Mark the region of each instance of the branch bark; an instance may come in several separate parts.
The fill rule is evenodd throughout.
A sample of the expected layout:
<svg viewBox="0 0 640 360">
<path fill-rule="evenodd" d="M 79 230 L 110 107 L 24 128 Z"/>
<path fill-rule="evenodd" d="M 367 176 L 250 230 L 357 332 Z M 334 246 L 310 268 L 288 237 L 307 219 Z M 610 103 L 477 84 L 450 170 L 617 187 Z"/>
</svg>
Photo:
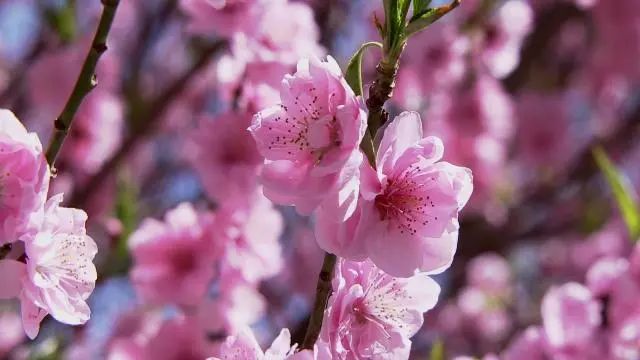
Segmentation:
<svg viewBox="0 0 640 360">
<path fill-rule="evenodd" d="M 306 333 L 302 346 L 302 349 L 313 349 L 314 345 L 319 337 L 323 321 L 324 312 L 331 294 L 331 281 L 337 259 L 336 255 L 325 253 L 325 255 L 322 267 L 318 277 L 316 292 L 314 303 Z"/>
<path fill-rule="evenodd" d="M 52 169 L 58 154 L 71 127 L 77 110 L 88 93 L 96 87 L 97 81 L 95 73 L 96 67 L 101 56 L 107 49 L 107 38 L 113 22 L 119 2 L 119 0 L 102 0 L 103 10 L 91 47 L 83 64 L 81 71 L 70 96 L 63 110 L 54 123 L 54 133 L 48 147 L 46 154 L 46 158 Z"/>
</svg>

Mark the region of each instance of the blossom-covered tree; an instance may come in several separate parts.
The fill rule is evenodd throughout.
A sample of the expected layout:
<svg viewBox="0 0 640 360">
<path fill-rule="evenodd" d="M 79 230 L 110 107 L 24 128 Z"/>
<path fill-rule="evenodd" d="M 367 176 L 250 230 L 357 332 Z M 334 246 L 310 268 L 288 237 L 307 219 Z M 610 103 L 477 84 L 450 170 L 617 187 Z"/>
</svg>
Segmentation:
<svg viewBox="0 0 640 360">
<path fill-rule="evenodd" d="M 637 194 L 640 189 L 640 64 L 640 3 L 634 0 L 78 0 L 40 1 L 0 0 L 0 359 L 238 359 L 242 360 L 469 359 L 640 360 L 640 207 Z"/>
</svg>

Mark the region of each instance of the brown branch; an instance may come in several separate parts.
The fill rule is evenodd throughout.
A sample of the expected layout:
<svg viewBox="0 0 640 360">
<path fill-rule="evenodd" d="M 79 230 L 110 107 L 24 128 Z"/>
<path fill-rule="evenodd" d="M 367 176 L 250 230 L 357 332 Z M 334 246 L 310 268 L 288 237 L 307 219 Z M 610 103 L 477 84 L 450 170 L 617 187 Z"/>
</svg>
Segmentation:
<svg viewBox="0 0 640 360">
<path fill-rule="evenodd" d="M 314 345 L 319 337 L 323 322 L 324 312 L 331 294 L 331 281 L 337 259 L 336 255 L 325 253 L 325 255 L 322 267 L 318 277 L 316 292 L 314 303 L 306 333 L 302 346 L 302 349 L 313 349 Z"/>
<path fill-rule="evenodd" d="M 145 138 L 151 134 L 159 125 L 165 112 L 176 97 L 181 94 L 191 80 L 204 68 L 209 64 L 211 58 L 221 50 L 226 47 L 226 41 L 218 41 L 202 51 L 194 64 L 182 75 L 177 79 L 163 92 L 155 99 L 151 101 L 150 105 L 145 112 L 141 114 L 141 119 L 140 123 L 130 135 L 126 137 L 119 149 L 105 162 L 101 169 L 88 180 L 84 187 L 73 192 L 70 202 L 72 206 L 79 207 L 88 202 L 97 189 L 99 189 L 107 178 L 126 157 L 135 150 L 136 146 Z"/>
<path fill-rule="evenodd" d="M 587 14 L 575 5 L 568 2 L 556 4 L 538 14 L 534 28 L 535 29 L 525 41 L 520 53 L 520 62 L 518 66 L 503 82 L 506 89 L 511 93 L 516 92 L 526 84 L 529 78 L 532 69 L 537 59 L 545 52 L 552 41 L 569 20 L 574 19 L 584 19 Z"/>
<path fill-rule="evenodd" d="M 102 0 L 103 10 L 91 47 L 88 53 L 72 92 L 63 110 L 54 123 L 54 133 L 52 139 L 49 144 L 46 154 L 46 159 L 53 170 L 55 160 L 69 131 L 77 111 L 87 94 L 93 90 L 97 84 L 95 74 L 95 70 L 99 60 L 102 55 L 107 49 L 107 38 L 119 4 L 119 0 Z"/>
</svg>

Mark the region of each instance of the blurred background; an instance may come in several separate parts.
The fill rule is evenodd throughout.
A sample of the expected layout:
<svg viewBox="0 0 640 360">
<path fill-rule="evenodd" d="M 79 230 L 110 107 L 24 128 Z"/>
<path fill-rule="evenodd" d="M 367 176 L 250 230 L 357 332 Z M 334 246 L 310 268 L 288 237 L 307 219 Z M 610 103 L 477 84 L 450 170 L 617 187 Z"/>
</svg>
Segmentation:
<svg viewBox="0 0 640 360">
<path fill-rule="evenodd" d="M 175 346 L 157 353 L 155 359 L 204 359 L 221 339 L 245 325 L 252 325 L 262 343 L 270 343 L 281 327 L 290 327 L 295 342 L 302 338 L 323 254 L 313 240 L 312 219 L 299 216 L 291 208 L 275 207 L 263 199 L 240 211 L 241 194 L 259 192 L 256 175 L 262 160 L 245 130 L 254 112 L 279 101 L 278 88 L 283 75 L 292 72 L 299 57 L 332 55 L 343 68 L 362 42 L 379 39 L 372 19 L 382 18 L 381 1 L 363 0 L 252 1 L 248 0 L 121 0 L 109 41 L 109 48 L 98 67 L 98 87 L 85 99 L 59 159 L 52 193 L 65 192 L 65 203 L 89 212 L 88 232 L 98 243 L 98 284 L 90 300 L 92 318 L 85 326 L 70 328 L 47 318 L 36 341 L 26 341 L 15 302 L 0 302 L 0 359 L 114 359 L 145 358 L 139 350 L 171 340 Z M 592 149 L 600 145 L 615 163 L 631 191 L 640 189 L 640 1 L 632 0 L 465 0 L 458 9 L 410 40 L 403 56 L 394 95 L 388 106 L 392 115 L 408 109 L 420 112 L 427 133 L 440 136 L 445 144 L 445 160 L 473 169 L 475 190 L 462 215 L 458 250 L 452 268 L 436 278 L 444 290 L 436 309 L 427 313 L 424 327 L 413 339 L 412 358 L 426 359 L 435 343 L 443 345 L 448 356 L 502 351 L 519 331 L 540 321 L 540 298 L 551 285 L 571 281 L 583 282 L 588 268 L 601 257 L 626 256 L 632 249 L 631 239 L 606 182 L 592 156 Z M 0 0 L 0 107 L 11 109 L 46 145 L 56 118 L 70 93 L 96 27 L 102 6 L 98 0 Z M 162 220 L 166 213 L 186 201 L 199 215 L 210 214 L 227 226 L 215 236 L 226 250 L 210 276 L 206 299 L 186 305 L 148 303 L 129 278 L 138 259 L 130 239 L 146 218 Z M 374 50 L 365 56 L 364 81 L 371 81 L 379 55 Z M 193 271 L 174 255 L 176 273 Z M 226 281 L 241 272 L 244 283 Z"/>
</svg>

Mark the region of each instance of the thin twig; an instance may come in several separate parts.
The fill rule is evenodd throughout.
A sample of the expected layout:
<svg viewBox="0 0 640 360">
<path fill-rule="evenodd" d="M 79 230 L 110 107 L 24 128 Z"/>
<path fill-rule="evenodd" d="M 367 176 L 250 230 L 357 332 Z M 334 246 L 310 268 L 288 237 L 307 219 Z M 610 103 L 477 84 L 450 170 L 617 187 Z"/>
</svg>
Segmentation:
<svg viewBox="0 0 640 360">
<path fill-rule="evenodd" d="M 314 303 L 306 333 L 302 346 L 302 349 L 312 349 L 318 338 L 322 327 L 324 312 L 331 294 L 331 281 L 334 269 L 337 259 L 336 255 L 325 253 L 323 264 L 320 272 L 318 278 Z"/>
<path fill-rule="evenodd" d="M 119 149 L 107 160 L 99 171 L 90 178 L 84 187 L 74 192 L 71 197 L 70 204 L 77 207 L 85 204 L 96 190 L 100 187 L 112 172 L 125 157 L 133 152 L 138 143 L 156 129 L 162 119 L 163 115 L 175 97 L 182 93 L 188 84 L 209 62 L 212 56 L 217 53 L 222 49 L 226 47 L 226 41 L 218 41 L 202 51 L 197 61 L 182 75 L 177 79 L 162 93 L 154 100 L 150 104 L 147 111 L 142 114 L 140 124 L 123 142 Z"/>
<path fill-rule="evenodd" d="M 107 39 L 117 8 L 119 4 L 119 0 L 102 0 L 103 10 L 95 36 L 72 92 L 63 110 L 54 123 L 54 133 L 52 139 L 49 144 L 46 154 L 46 159 L 53 169 L 55 160 L 70 129 L 76 113 L 84 98 L 97 84 L 95 72 L 97 64 L 101 56 L 107 49 Z"/>
</svg>

